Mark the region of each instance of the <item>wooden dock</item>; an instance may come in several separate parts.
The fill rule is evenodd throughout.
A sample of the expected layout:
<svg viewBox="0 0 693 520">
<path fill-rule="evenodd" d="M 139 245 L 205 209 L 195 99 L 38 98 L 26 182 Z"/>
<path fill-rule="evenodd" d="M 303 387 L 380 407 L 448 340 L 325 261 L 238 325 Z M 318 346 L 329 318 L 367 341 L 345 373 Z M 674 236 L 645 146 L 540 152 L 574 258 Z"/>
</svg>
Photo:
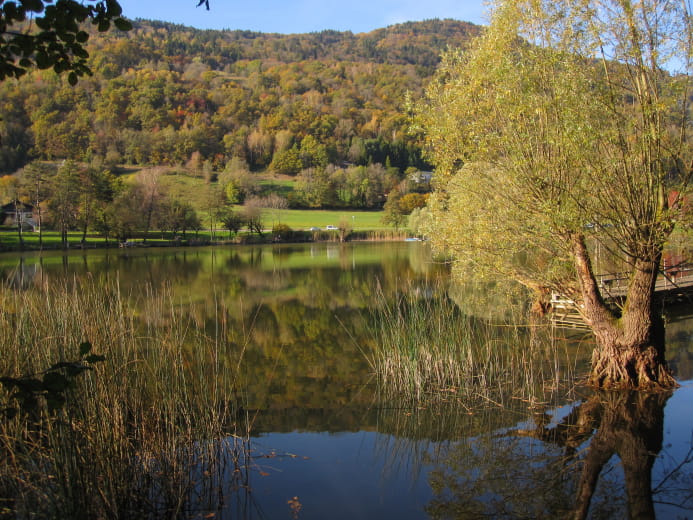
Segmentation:
<svg viewBox="0 0 693 520">
<path fill-rule="evenodd" d="M 656 282 L 655 294 L 663 301 L 665 306 L 680 304 L 693 303 L 693 263 L 687 263 L 663 269 Z M 589 329 L 582 319 L 577 306 L 573 301 L 554 294 L 551 299 L 552 321 L 555 325 L 568 328 Z M 599 275 L 597 278 L 601 292 L 605 300 L 616 303 L 626 296 L 628 278 L 624 273 Z"/>
</svg>

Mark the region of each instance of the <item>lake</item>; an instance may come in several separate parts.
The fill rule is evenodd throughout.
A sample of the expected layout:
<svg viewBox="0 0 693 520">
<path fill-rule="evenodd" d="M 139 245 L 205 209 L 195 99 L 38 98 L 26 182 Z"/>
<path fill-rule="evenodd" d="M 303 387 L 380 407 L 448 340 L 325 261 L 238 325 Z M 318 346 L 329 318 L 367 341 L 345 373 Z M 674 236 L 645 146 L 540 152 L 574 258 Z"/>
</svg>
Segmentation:
<svg viewBox="0 0 693 520">
<path fill-rule="evenodd" d="M 365 243 L 183 249 L 128 249 L 0 257 L 0 274 L 8 290 L 31 291 L 56 283 L 79 284 L 84 280 L 117 283 L 121 294 L 146 316 L 153 297 L 164 293 L 171 306 L 187 311 L 194 326 L 220 343 L 221 362 L 240 368 L 236 383 L 238 414 L 248 431 L 242 456 L 243 485 L 226 486 L 220 481 L 216 495 L 200 498 L 185 516 L 195 518 L 406 519 L 445 518 L 552 518 L 565 516 L 581 506 L 593 518 L 620 518 L 630 514 L 662 518 L 693 518 L 693 306 L 668 311 L 667 345 L 670 362 L 681 385 L 672 395 L 594 394 L 576 384 L 589 362 L 591 339 L 584 332 L 543 327 L 539 337 L 532 326 L 522 336 L 534 352 L 522 372 L 552 376 L 532 378 L 527 391 L 504 387 L 471 403 L 454 387 L 417 401 L 385 392 L 374 376 L 371 352 L 377 348 L 376 315 L 410 295 L 421 301 L 447 298 L 471 324 L 507 326 L 509 308 L 523 306 L 512 291 L 490 283 L 472 283 L 464 287 L 450 287 L 448 265 L 434 261 L 425 243 Z M 513 349 L 513 345 L 498 338 L 498 349 Z M 231 467 L 221 480 L 234 478 Z M 225 441 L 217 441 L 221 454 Z"/>
</svg>

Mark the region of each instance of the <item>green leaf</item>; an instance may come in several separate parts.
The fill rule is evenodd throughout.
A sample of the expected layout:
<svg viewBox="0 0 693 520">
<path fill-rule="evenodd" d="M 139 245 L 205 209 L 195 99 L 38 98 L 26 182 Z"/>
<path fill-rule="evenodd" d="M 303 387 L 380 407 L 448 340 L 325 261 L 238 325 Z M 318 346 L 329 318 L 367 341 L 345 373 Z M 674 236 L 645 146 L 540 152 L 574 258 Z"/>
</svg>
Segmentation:
<svg viewBox="0 0 693 520">
<path fill-rule="evenodd" d="M 44 3 L 40 0 L 25 0 L 21 3 L 25 9 L 32 12 L 39 13 L 43 12 L 44 8 Z"/>
<path fill-rule="evenodd" d="M 92 370 L 92 368 L 88 366 L 81 363 L 73 363 L 65 367 L 65 372 L 68 377 L 74 378 L 84 372 L 88 370 Z"/>
<path fill-rule="evenodd" d="M 45 18 L 44 17 L 40 17 L 35 19 L 35 21 L 34 21 L 38 28 L 42 30 L 47 31 L 51 29 L 51 25 L 49 21 Z"/>
<path fill-rule="evenodd" d="M 87 354 L 92 350 L 92 345 L 90 342 L 86 341 L 81 343 L 79 347 L 80 357 L 84 357 Z"/>
<path fill-rule="evenodd" d="M 92 368 L 79 362 L 60 362 L 51 366 L 48 371 L 55 372 L 60 370 L 64 370 L 64 373 L 69 377 L 73 378 L 77 376 L 83 372 L 87 370 L 91 370 Z"/>
<path fill-rule="evenodd" d="M 2 384 L 6 389 L 10 390 L 15 387 L 17 386 L 17 379 L 9 377 L 0 377 L 0 384 Z"/>
<path fill-rule="evenodd" d="M 89 363 L 94 363 L 101 362 L 105 361 L 105 357 L 106 356 L 93 354 L 88 356 L 84 359 Z"/>
<path fill-rule="evenodd" d="M 35 378 L 25 378 L 21 379 L 15 379 L 15 386 L 18 388 L 18 392 L 22 394 L 30 394 L 35 392 L 39 392 L 43 391 L 44 386 L 42 381 Z"/>
<path fill-rule="evenodd" d="M 44 375 L 43 380 L 43 386 L 45 390 L 49 393 L 49 395 L 63 392 L 70 387 L 72 381 L 62 374 L 58 372 L 49 372 Z"/>
<path fill-rule="evenodd" d="M 39 69 L 46 69 L 52 66 L 55 61 L 49 57 L 44 51 L 40 51 L 36 53 L 35 60 L 36 64 Z"/>
<path fill-rule="evenodd" d="M 68 74 L 68 81 L 71 86 L 72 86 L 76 85 L 78 81 L 78 77 L 76 73 L 73 71 Z"/>
<path fill-rule="evenodd" d="M 80 369 L 83 365 L 79 362 L 59 362 L 50 366 L 49 371 L 57 371 L 61 369 L 69 369 L 67 370 L 76 369 Z"/>
<path fill-rule="evenodd" d="M 20 401 L 21 407 L 25 412 L 30 410 L 34 410 L 38 408 L 39 404 L 34 394 L 21 394 L 14 396 Z"/>
<path fill-rule="evenodd" d="M 2 6 L 3 16 L 5 19 L 13 21 L 18 19 L 21 15 L 19 11 L 14 3 L 6 3 Z"/>
<path fill-rule="evenodd" d="M 87 59 L 89 56 L 88 52 L 85 49 L 80 46 L 74 46 L 72 50 L 74 55 L 78 57 L 83 59 Z"/>
<path fill-rule="evenodd" d="M 9 407 L 4 409 L 4 413 L 7 418 L 9 419 L 13 419 L 18 414 L 19 410 L 15 407 Z"/>
<path fill-rule="evenodd" d="M 49 411 L 55 411 L 60 409 L 65 405 L 66 399 L 63 394 L 50 394 L 46 396 L 46 401 Z"/>
<path fill-rule="evenodd" d="M 130 21 L 127 20 L 123 18 L 115 18 L 114 23 L 117 28 L 118 29 L 122 31 L 130 31 L 133 27 Z"/>
<path fill-rule="evenodd" d="M 106 3 L 109 15 L 114 16 L 120 16 L 122 13 L 122 8 L 116 0 L 106 0 Z"/>
</svg>

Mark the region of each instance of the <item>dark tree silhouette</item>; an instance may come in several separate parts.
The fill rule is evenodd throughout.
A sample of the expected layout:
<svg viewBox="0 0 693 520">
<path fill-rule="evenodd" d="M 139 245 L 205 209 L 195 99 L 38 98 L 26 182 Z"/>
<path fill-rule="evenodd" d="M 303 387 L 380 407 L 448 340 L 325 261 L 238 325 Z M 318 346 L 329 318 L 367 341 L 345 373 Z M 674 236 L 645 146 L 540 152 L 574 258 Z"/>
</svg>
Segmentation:
<svg viewBox="0 0 693 520">
<path fill-rule="evenodd" d="M 55 3 L 49 0 L 18 0 L 3 2 L 0 11 L 0 81 L 10 77 L 18 78 L 32 68 L 47 69 L 51 68 L 58 74 L 67 72 L 69 82 L 74 85 L 80 76 L 90 75 L 91 71 L 87 65 L 88 54 L 84 46 L 90 37 L 83 24 L 89 21 L 101 32 L 109 30 L 112 24 L 119 30 L 130 30 L 131 24 L 122 16 L 122 8 L 116 0 L 85 1 L 65 0 Z"/>
<path fill-rule="evenodd" d="M 557 426 L 548 428 L 541 415 L 535 417 L 536 429 L 520 431 L 520 433 L 563 447 L 567 458 L 578 456 L 577 448 L 591 436 L 589 446 L 581 463 L 582 469 L 577 489 L 573 516 L 576 520 L 587 518 L 594 493 L 602 470 L 614 455 L 618 455 L 623 467 L 628 504 L 629 518 L 655 518 L 652 490 L 652 468 L 658 453 L 662 450 L 664 415 L 664 406 L 672 392 L 646 393 L 632 392 L 599 392 L 575 409 Z"/>
</svg>

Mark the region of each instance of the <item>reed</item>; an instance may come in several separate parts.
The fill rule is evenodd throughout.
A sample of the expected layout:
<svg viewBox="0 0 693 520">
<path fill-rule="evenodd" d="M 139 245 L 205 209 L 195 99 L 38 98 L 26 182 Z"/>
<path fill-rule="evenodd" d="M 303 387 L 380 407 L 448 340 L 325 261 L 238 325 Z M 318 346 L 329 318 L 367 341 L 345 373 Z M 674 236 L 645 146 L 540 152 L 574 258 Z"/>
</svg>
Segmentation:
<svg viewBox="0 0 693 520">
<path fill-rule="evenodd" d="M 410 232 L 404 229 L 375 229 L 373 230 L 368 230 L 352 231 L 349 235 L 349 241 L 401 241 L 413 235 Z"/>
<path fill-rule="evenodd" d="M 0 374 L 16 377 L 40 373 L 55 362 L 79 359 L 79 345 L 87 339 L 106 360 L 78 377 L 68 393 L 65 406 L 53 412 L 41 401 L 35 409 L 13 416 L 0 416 L 0 517 L 78 518 L 144 518 L 175 517 L 214 511 L 214 499 L 244 488 L 244 448 L 248 433 L 246 425 L 236 420 L 235 369 L 223 362 L 221 337 L 207 337 L 167 294 L 147 294 L 145 304 L 124 298 L 117 286 L 75 282 L 69 286 L 26 292 L 2 291 L 0 298 Z M 0 403 L 12 401 L 6 390 L 0 390 Z"/>
<path fill-rule="evenodd" d="M 392 304 L 383 297 L 371 321 L 372 348 L 367 354 L 381 393 L 399 401 L 405 400 L 430 406 L 435 402 L 462 401 L 469 410 L 481 405 L 509 407 L 521 402 L 542 402 L 551 398 L 551 394 L 571 386 L 575 373 L 576 362 L 559 342 L 552 340 L 549 327 L 535 323 L 529 324 L 526 309 L 520 307 L 501 322 L 464 315 L 442 285 L 426 289 L 404 290 Z"/>
</svg>

